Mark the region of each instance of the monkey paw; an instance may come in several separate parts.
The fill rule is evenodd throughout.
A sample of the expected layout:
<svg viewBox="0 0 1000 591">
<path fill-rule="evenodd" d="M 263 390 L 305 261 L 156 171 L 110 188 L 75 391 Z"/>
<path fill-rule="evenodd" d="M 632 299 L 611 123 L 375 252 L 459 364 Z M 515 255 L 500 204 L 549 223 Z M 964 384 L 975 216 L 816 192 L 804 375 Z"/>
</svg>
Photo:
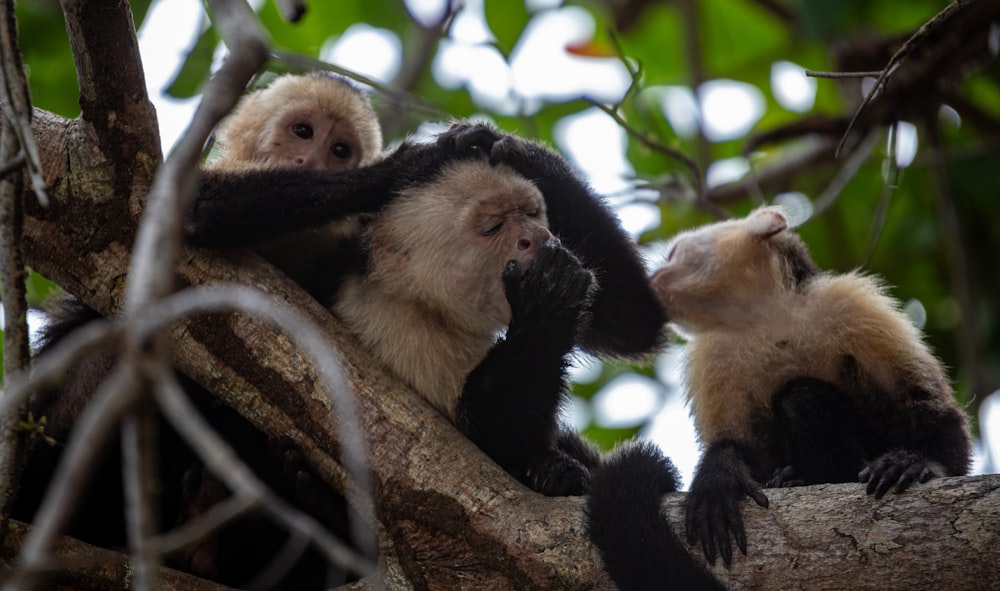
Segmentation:
<svg viewBox="0 0 1000 591">
<path fill-rule="evenodd" d="M 480 123 L 463 123 L 453 123 L 448 130 L 438 135 L 436 144 L 442 149 L 459 157 L 478 157 L 485 158 L 490 155 L 494 144 L 503 136 L 498 130 L 488 124 Z"/>
<path fill-rule="evenodd" d="M 869 463 L 858 475 L 859 481 L 867 483 L 866 492 L 880 499 L 892 487 L 896 493 L 901 493 L 914 482 L 925 482 L 932 478 L 945 475 L 943 468 L 937 463 L 916 452 L 904 450 L 895 450 L 886 453 Z"/>
<path fill-rule="evenodd" d="M 806 482 L 797 476 L 794 467 L 790 465 L 781 468 L 777 468 L 774 472 L 769 480 L 763 485 L 767 488 L 782 488 L 804 486 Z"/>
<path fill-rule="evenodd" d="M 575 331 L 588 302 L 594 282 L 593 274 L 581 264 L 579 260 L 553 237 L 540 247 L 531 266 L 527 268 L 515 261 L 509 261 L 503 275 L 506 296 L 512 312 L 511 329 L 525 325 L 551 329 L 561 324 Z"/>
<path fill-rule="evenodd" d="M 558 450 L 552 450 L 548 454 L 534 459 L 525 471 L 523 482 L 533 490 L 547 496 L 577 496 L 587 493 L 591 477 L 591 472 L 584 464 L 569 455 Z"/>
</svg>

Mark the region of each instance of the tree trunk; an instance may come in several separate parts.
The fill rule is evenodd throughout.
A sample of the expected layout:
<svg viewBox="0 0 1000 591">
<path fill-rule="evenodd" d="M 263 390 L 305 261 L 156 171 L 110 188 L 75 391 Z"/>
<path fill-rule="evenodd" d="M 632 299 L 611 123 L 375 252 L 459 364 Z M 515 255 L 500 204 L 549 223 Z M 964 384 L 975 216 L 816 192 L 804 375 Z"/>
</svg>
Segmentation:
<svg viewBox="0 0 1000 591">
<path fill-rule="evenodd" d="M 181 283 L 193 285 L 223 281 L 253 285 L 303 312 L 321 326 L 342 357 L 347 386 L 356 394 L 367 441 L 375 494 L 371 505 L 362 502 L 359 510 L 379 530 L 383 561 L 380 576 L 368 584 L 396 589 L 611 589 L 594 547 L 587 541 L 582 498 L 543 498 L 512 480 L 410 390 L 391 377 L 323 307 L 253 254 L 188 250 L 178 270 Z M 770 510 L 744 505 L 750 556 L 737 558 L 731 570 L 718 566 L 712 571 L 732 589 L 939 589 L 1000 589 L 1000 562 L 994 552 L 1000 527 L 1000 475 L 936 480 L 878 501 L 866 495 L 860 485 L 847 484 L 769 491 Z M 214 315 L 176 324 L 171 333 L 176 364 L 269 434 L 294 439 L 317 474 L 341 490 L 354 490 L 338 460 L 340 445 L 332 408 L 312 366 L 285 336 L 247 317 Z M 127 207 L 94 207 L 108 196 L 77 182 L 66 164 L 85 160 L 95 145 L 74 123 L 37 110 L 35 123 L 47 179 L 51 179 L 53 206 L 47 210 L 31 209 L 25 223 L 25 254 L 29 264 L 105 314 L 114 314 L 120 305 L 134 221 Z M 665 515 L 674 524 L 682 523 L 679 493 L 665 500 Z M 115 195 L 121 203 L 138 196 Z"/>
</svg>

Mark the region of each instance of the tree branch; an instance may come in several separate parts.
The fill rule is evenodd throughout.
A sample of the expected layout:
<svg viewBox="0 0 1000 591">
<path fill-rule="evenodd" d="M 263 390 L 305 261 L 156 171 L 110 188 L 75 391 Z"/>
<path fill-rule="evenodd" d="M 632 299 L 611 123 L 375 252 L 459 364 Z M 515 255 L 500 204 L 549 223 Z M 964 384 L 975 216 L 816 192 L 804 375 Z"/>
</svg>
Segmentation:
<svg viewBox="0 0 1000 591">
<path fill-rule="evenodd" d="M 543 498 L 513 481 L 416 395 L 386 373 L 324 308 L 255 255 L 185 251 L 178 272 L 184 283 L 195 284 L 221 281 L 251 284 L 300 311 L 322 328 L 342 354 L 344 375 L 358 395 L 361 421 L 370 440 L 369 462 L 375 481 L 377 515 L 385 566 L 379 577 L 384 583 L 397 576 L 430 589 L 475 589 L 545 588 L 606 589 L 611 586 L 586 535 L 582 498 Z M 979 559 L 978 549 L 992 545 L 1000 534 L 1000 476 L 941 480 L 877 501 L 856 484 L 769 491 L 771 510 L 744 506 L 751 546 L 749 558 L 739 558 L 731 571 L 715 570 L 732 588 L 757 589 L 790 588 L 843 588 L 845 580 L 862 589 L 900 588 L 921 579 L 962 588 L 966 575 L 978 581 L 1000 580 L 1000 562 Z M 170 332 L 176 364 L 269 434 L 292 438 L 318 476 L 338 488 L 343 486 L 344 470 L 339 466 L 340 434 L 335 426 L 338 410 L 330 405 L 315 369 L 285 336 L 248 317 L 215 317 L 177 324 Z M 95 277 L 76 277 L 91 305 L 108 314 L 117 307 L 113 290 L 103 291 L 93 286 L 114 284 L 110 277 L 125 264 L 126 250 L 110 249 L 89 254 L 107 263 Z M 29 263 L 61 260 L 53 250 L 65 241 L 40 242 L 37 235 L 52 223 L 29 217 L 25 235 L 32 236 Z M 682 494 L 668 495 L 667 514 L 672 523 L 680 524 Z M 954 568 L 938 568 L 943 555 Z"/>
</svg>

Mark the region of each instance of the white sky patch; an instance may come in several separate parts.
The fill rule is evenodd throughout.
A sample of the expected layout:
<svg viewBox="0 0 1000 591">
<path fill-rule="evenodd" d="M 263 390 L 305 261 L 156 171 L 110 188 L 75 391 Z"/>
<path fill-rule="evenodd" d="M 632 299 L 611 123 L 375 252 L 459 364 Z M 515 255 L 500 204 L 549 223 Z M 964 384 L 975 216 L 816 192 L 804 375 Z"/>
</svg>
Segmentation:
<svg viewBox="0 0 1000 591">
<path fill-rule="evenodd" d="M 772 64 L 771 73 L 771 88 L 776 100 L 781 106 L 793 112 L 802 113 L 809 111 L 814 105 L 818 81 L 805 75 L 805 69 L 797 64 L 786 61 L 778 61 Z"/>
<path fill-rule="evenodd" d="M 679 471 L 682 481 L 681 490 L 687 490 L 690 485 L 694 471 L 701 454 L 697 438 L 697 432 L 686 405 L 680 395 L 668 398 L 647 428 L 642 431 L 641 436 L 656 443 L 671 460 Z"/>
<path fill-rule="evenodd" d="M 765 110 L 765 100 L 760 90 L 751 84 L 725 79 L 706 81 L 699 89 L 698 94 L 704 119 L 704 131 L 707 138 L 712 141 L 722 141 L 734 139 L 744 136 L 763 115 Z"/>
<path fill-rule="evenodd" d="M 977 468 L 973 473 L 994 473 L 1000 471 L 1000 389 L 987 397 L 982 403 L 979 416 L 982 447 Z"/>
<path fill-rule="evenodd" d="M 139 48 L 150 99 L 156 109 L 160 130 L 161 144 L 165 154 L 173 147 L 190 122 L 201 96 L 182 100 L 167 96 L 165 92 L 186 58 L 186 54 L 200 33 L 199 25 L 203 14 L 202 5 L 199 0 L 170 0 L 169 4 L 162 0 L 152 4 L 138 36 Z"/>
<path fill-rule="evenodd" d="M 623 374 L 613 379 L 595 395 L 592 401 L 594 407 L 596 424 L 610 428 L 634 426 L 644 421 L 659 408 L 662 399 L 658 383 L 638 374 Z"/>
<path fill-rule="evenodd" d="M 739 156 L 720 160 L 711 163 L 706 172 L 706 183 L 709 188 L 715 187 L 740 180 L 749 172 L 750 168 L 748 160 L 745 157 Z"/>
<path fill-rule="evenodd" d="M 899 121 L 890 129 L 890 133 L 895 135 L 895 157 L 896 163 L 899 168 L 905 168 L 912 164 L 917 152 L 919 145 L 918 134 L 916 126 L 911 123 L 904 121 Z"/>
<path fill-rule="evenodd" d="M 447 39 L 442 41 L 438 52 L 432 64 L 432 73 L 439 84 L 445 88 L 456 89 L 468 84 L 470 94 L 476 103 L 486 108 L 510 115 L 517 111 L 517 105 L 512 95 L 513 78 L 510 68 L 498 50 L 490 45 L 471 45 Z"/>
<path fill-rule="evenodd" d="M 593 37 L 595 25 L 592 17 L 582 8 L 568 7 L 538 13 L 528 24 L 512 53 L 510 61 L 514 76 L 514 86 L 517 93 L 525 97 L 548 99 L 556 101 L 586 95 L 600 101 L 611 102 L 620 99 L 628 87 L 630 80 L 624 65 L 616 58 L 585 58 L 571 55 L 565 50 L 568 44 L 590 41 Z"/>
<path fill-rule="evenodd" d="M 632 186 L 624 179 L 634 174 L 634 170 L 625 157 L 627 139 L 625 131 L 607 114 L 596 108 L 591 108 L 584 111 L 560 119 L 554 127 L 553 134 L 557 143 L 575 165 L 578 170 L 583 171 L 591 185 L 599 194 L 606 195 L 622 191 Z"/>
<path fill-rule="evenodd" d="M 614 210 L 618 217 L 624 230 L 631 236 L 635 238 L 644 232 L 659 226 L 661 217 L 660 209 L 655 204 L 647 202 L 634 202 L 617 206 L 613 206 Z"/>
<path fill-rule="evenodd" d="M 402 59 L 402 43 L 393 31 L 376 28 L 366 24 L 354 24 L 332 43 L 324 44 L 319 56 L 321 60 L 336 64 L 347 69 L 383 82 L 391 81 L 400 70 Z"/>
<path fill-rule="evenodd" d="M 701 114 L 697 99 L 691 88 L 686 86 L 666 86 L 646 90 L 658 93 L 663 111 L 675 133 L 682 138 L 691 138 L 697 134 Z"/>
</svg>

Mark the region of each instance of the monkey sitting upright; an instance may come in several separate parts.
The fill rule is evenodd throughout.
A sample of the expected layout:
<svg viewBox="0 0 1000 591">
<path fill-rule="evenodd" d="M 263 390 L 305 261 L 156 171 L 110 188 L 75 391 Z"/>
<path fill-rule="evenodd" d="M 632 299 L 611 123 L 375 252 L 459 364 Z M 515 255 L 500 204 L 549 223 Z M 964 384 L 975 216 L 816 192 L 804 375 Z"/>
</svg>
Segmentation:
<svg viewBox="0 0 1000 591">
<path fill-rule="evenodd" d="M 731 538 L 745 555 L 746 541 L 739 504 L 745 494 L 766 508 L 768 501 L 759 483 L 772 487 L 861 480 L 876 497 L 934 477 L 966 475 L 972 454 L 966 416 L 957 405 L 944 368 L 878 280 L 858 272 L 842 274 L 820 273 L 780 207 L 763 207 L 743 219 L 719 222 L 675 236 L 665 263 L 650 279 L 671 323 L 687 338 L 683 371 L 691 412 L 705 448 L 685 503 L 688 541 L 700 544 L 710 563 L 720 554 L 727 566 L 732 559 Z M 623 456 L 611 469 L 616 478 L 652 482 L 666 478 L 655 460 L 660 452 L 646 447 Z M 641 572 L 651 560 L 640 542 L 622 536 L 610 551 L 610 560 L 624 572 Z M 663 534 L 664 523 L 650 522 L 652 502 L 642 498 L 622 521 L 650 538 Z M 608 491 L 614 482 L 593 485 Z"/>
</svg>

